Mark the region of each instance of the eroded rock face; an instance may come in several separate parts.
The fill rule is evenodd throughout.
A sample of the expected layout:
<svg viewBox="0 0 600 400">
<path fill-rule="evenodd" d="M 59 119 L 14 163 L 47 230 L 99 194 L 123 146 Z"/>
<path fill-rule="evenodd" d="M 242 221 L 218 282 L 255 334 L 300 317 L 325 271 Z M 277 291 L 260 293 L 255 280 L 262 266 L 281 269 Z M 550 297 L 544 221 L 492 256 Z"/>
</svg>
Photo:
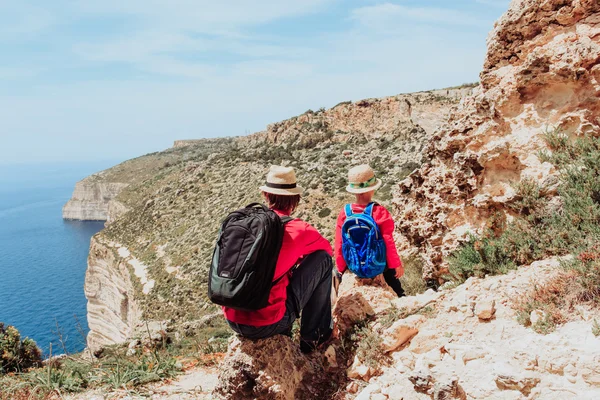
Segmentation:
<svg viewBox="0 0 600 400">
<path fill-rule="evenodd" d="M 430 161 L 400 184 L 396 193 L 395 207 L 399 238 L 406 251 L 420 250 L 427 264 L 426 277 L 438 277 L 445 271 L 443 259 L 468 232 L 476 232 L 486 228 L 491 216 L 499 212 L 509 218 L 510 214 L 505 206 L 515 198 L 514 184 L 525 178 L 531 178 L 546 186 L 551 186 L 557 171 L 548 163 L 542 163 L 537 156 L 538 151 L 546 147 L 541 135 L 548 129 L 559 128 L 567 135 L 600 134 L 600 3 L 595 0 L 514 0 L 508 12 L 497 22 L 488 40 L 488 50 L 480 86 L 453 111 L 448 122 L 436 133 L 427 150 Z"/>
<path fill-rule="evenodd" d="M 319 129 L 335 133 L 330 139 L 337 141 L 344 141 L 354 134 L 360 133 L 369 138 L 376 138 L 387 135 L 395 135 L 401 132 L 408 132 L 416 139 L 430 137 L 434 132 L 447 118 L 449 111 L 455 105 L 473 89 L 468 85 L 460 88 L 437 90 L 392 96 L 381 98 L 366 99 L 354 102 L 343 102 L 328 110 L 320 110 L 316 112 L 308 112 L 293 118 L 269 125 L 265 131 L 249 137 L 249 139 L 264 138 L 275 143 L 312 139 L 305 134 L 301 134 L 306 126 L 310 125 Z"/>
<path fill-rule="evenodd" d="M 307 393 L 303 381 L 307 380 L 315 371 L 308 358 L 301 353 L 298 345 L 286 336 L 278 335 L 267 339 L 254 341 L 234 337 L 230 343 L 228 352 L 225 359 L 219 368 L 219 383 L 215 389 L 214 394 L 220 398 L 227 399 L 272 399 L 293 400 L 301 397 Z"/>
<path fill-rule="evenodd" d="M 109 212 L 109 202 L 118 195 L 123 188 L 128 184 L 104 182 L 95 182 L 89 179 L 85 179 L 77 183 L 71 199 L 67 202 L 63 208 L 63 218 L 69 220 L 94 220 L 103 221 L 107 220 Z"/>
<path fill-rule="evenodd" d="M 134 328 L 140 321 L 141 314 L 135 298 L 135 292 L 134 283 L 140 279 L 135 277 L 135 271 L 129 263 L 124 251 L 118 245 L 100 240 L 98 236 L 92 238 L 84 289 L 87 300 L 87 314 L 90 331 L 87 338 L 87 345 L 94 353 L 107 345 L 124 342 L 133 335 Z"/>
</svg>

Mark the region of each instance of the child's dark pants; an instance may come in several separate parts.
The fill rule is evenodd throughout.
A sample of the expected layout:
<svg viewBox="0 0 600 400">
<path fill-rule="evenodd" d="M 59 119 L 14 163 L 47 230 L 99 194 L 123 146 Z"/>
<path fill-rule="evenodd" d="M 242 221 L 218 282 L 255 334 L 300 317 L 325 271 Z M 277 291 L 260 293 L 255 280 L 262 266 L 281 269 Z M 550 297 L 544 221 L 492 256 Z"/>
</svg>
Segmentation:
<svg viewBox="0 0 600 400">
<path fill-rule="evenodd" d="M 404 288 L 403 290 L 400 280 L 395 276 L 396 272 L 396 270 L 394 269 L 390 269 L 386 267 L 386 268 L 383 273 L 384 278 L 386 282 L 394 291 L 397 295 L 399 297 L 401 297 L 405 295 Z"/>
</svg>

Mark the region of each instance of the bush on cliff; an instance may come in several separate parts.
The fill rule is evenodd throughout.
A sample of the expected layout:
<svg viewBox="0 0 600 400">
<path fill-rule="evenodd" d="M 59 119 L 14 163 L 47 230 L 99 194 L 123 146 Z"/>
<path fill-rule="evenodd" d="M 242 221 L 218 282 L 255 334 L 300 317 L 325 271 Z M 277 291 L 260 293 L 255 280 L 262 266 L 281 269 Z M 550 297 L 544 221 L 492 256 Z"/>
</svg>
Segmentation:
<svg viewBox="0 0 600 400">
<path fill-rule="evenodd" d="M 560 256 L 568 254 L 578 254 L 594 247 L 600 240 L 600 138 L 586 136 L 572 140 L 556 129 L 544 135 L 550 151 L 539 152 L 540 160 L 551 162 L 560 172 L 557 191 L 559 196 L 550 200 L 547 189 L 530 180 L 524 180 L 516 186 L 517 198 L 510 206 L 517 216 L 509 225 L 503 218 L 497 218 L 490 223 L 490 229 L 480 237 L 472 237 L 448 258 L 452 278 L 463 281 L 471 276 L 504 273 L 511 268 L 550 256 Z"/>
<path fill-rule="evenodd" d="M 6 326 L 0 322 L 0 374 L 11 372 L 21 372 L 29 368 L 37 366 L 41 363 L 41 352 L 34 341 L 28 338 L 21 340 L 21 336 L 18 330 L 12 326 Z"/>
</svg>

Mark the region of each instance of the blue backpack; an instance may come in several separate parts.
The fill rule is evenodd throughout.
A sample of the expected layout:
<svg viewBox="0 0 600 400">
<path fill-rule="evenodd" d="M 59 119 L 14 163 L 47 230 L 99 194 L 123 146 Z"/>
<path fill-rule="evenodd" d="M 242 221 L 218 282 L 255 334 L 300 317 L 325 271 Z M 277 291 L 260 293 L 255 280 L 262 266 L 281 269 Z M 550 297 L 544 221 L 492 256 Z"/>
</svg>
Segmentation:
<svg viewBox="0 0 600 400">
<path fill-rule="evenodd" d="M 386 266 L 386 247 L 379 228 L 372 216 L 373 208 L 376 203 L 370 203 L 365 209 L 363 213 L 353 214 L 350 203 L 345 206 L 346 219 L 343 224 L 341 229 L 342 239 L 342 253 L 349 269 L 360 278 L 373 278 L 383 272 Z"/>
</svg>

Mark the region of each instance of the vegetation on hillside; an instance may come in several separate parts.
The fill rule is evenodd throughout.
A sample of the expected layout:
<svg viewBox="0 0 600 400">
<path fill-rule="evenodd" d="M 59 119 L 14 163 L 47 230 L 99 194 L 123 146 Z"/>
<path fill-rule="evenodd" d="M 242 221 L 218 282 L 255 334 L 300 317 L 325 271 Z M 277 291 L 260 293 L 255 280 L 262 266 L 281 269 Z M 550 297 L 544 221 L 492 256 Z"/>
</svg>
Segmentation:
<svg viewBox="0 0 600 400">
<path fill-rule="evenodd" d="M 138 347 L 132 348 L 126 345 L 117 345 L 105 348 L 96 360 L 86 353 L 63 356 L 45 361 L 44 366 L 30 369 L 21 373 L 0 377 L 0 400 L 31 400 L 57 398 L 65 394 L 81 392 L 90 389 L 103 389 L 106 393 L 118 390 L 134 393 L 142 391 L 141 386 L 175 376 L 185 370 L 194 366 L 211 365 L 218 363 L 227 347 L 227 339 L 231 334 L 223 319 L 211 319 L 205 324 L 180 335 L 181 339 L 176 342 L 171 342 L 170 338 L 164 331 L 161 340 L 142 339 Z"/>
</svg>

